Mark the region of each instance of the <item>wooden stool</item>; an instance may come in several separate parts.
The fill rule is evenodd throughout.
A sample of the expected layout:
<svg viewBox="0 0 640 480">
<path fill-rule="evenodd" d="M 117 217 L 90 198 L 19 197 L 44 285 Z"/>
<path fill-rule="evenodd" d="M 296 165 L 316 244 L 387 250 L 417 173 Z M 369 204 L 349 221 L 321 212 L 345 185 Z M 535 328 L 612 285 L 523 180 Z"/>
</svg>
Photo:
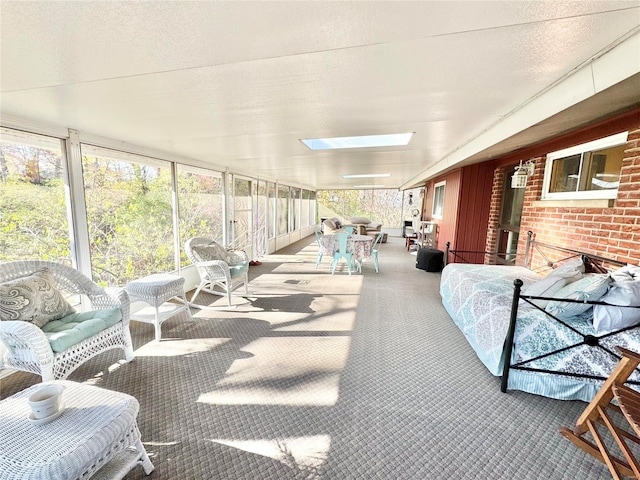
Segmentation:
<svg viewBox="0 0 640 480">
<path fill-rule="evenodd" d="M 607 465 L 614 479 L 620 480 L 625 476 L 631 476 L 636 479 L 640 480 L 640 466 L 626 442 L 628 440 L 640 445 L 640 392 L 623 385 L 640 363 L 640 355 L 620 347 L 616 348 L 623 357 L 579 418 L 574 429 L 561 428 L 560 433 L 581 449 Z M 624 460 L 611 454 L 604 442 L 603 438 L 596 428 L 596 422 L 604 425 L 609 431 L 624 455 Z M 615 425 L 606 410 L 612 410 L 621 412 L 634 434 Z M 588 430 L 594 438 L 595 444 L 582 437 Z M 610 403 L 615 398 L 618 406 Z"/>
<path fill-rule="evenodd" d="M 415 245 L 417 248 L 418 244 L 418 235 L 414 233 L 406 236 L 406 245 L 407 251 L 410 251 L 412 246 Z"/>
</svg>

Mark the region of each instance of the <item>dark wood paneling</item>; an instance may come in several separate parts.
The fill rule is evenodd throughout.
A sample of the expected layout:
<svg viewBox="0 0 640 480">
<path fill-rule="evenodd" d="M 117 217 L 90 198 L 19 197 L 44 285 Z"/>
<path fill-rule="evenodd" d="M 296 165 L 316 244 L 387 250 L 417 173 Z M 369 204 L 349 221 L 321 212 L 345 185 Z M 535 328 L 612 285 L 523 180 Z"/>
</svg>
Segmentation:
<svg viewBox="0 0 640 480">
<path fill-rule="evenodd" d="M 490 208 L 493 177 L 493 168 L 487 163 L 465 166 L 461 172 L 460 201 L 455 239 L 455 248 L 463 250 L 483 251 L 485 247 Z"/>
</svg>

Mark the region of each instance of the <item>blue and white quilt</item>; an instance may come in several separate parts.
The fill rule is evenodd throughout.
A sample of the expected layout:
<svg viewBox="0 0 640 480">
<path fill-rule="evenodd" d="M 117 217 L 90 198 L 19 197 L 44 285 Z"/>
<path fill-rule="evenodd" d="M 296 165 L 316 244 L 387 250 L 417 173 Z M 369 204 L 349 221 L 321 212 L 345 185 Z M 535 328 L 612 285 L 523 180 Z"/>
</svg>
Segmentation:
<svg viewBox="0 0 640 480">
<path fill-rule="evenodd" d="M 442 273 L 440 290 L 443 304 L 455 323 L 461 330 L 480 359 L 493 375 L 502 376 L 504 363 L 503 352 L 509 324 L 515 279 L 521 279 L 524 283 L 523 289 L 540 279 L 539 275 L 523 267 L 467 264 L 450 264 L 445 267 Z M 519 305 L 511 364 L 527 360 L 552 351 L 580 343 L 583 338 L 533 306 L 521 300 Z M 517 370 L 511 370 L 509 376 L 509 388 L 561 399 L 576 399 L 589 401 L 599 388 L 601 381 Z M 619 360 L 601 349 L 582 345 L 529 363 L 526 367 L 583 375 L 607 377 Z M 614 353 L 617 345 L 635 351 L 640 351 L 640 327 L 599 340 L 601 345 Z M 588 314 L 565 321 L 582 334 L 597 336 Z M 640 380 L 640 375 L 634 374 L 631 380 Z"/>
</svg>

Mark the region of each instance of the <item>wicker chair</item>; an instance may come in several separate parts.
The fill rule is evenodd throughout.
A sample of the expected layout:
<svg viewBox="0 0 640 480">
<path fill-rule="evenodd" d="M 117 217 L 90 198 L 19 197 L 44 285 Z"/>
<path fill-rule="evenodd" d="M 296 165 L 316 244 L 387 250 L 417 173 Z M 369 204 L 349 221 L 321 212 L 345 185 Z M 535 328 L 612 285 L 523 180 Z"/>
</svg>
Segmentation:
<svg viewBox="0 0 640 480">
<path fill-rule="evenodd" d="M 197 269 L 199 273 L 201 281 L 190 301 L 190 305 L 197 308 L 203 307 L 193 303 L 200 292 L 203 291 L 217 295 L 227 296 L 228 306 L 231 306 L 231 294 L 234 289 L 244 284 L 245 288 L 245 295 L 249 295 L 248 284 L 248 258 L 245 252 L 241 250 L 233 250 L 232 252 L 237 255 L 243 260 L 242 265 L 230 266 L 227 262 L 221 259 L 205 259 L 198 251 L 198 247 L 204 247 L 218 245 L 213 240 L 203 237 L 195 237 L 188 240 L 185 245 L 185 252 L 190 261 Z M 215 287 L 219 287 L 223 292 L 215 290 Z"/>
<path fill-rule="evenodd" d="M 6 282 L 18 278 L 27 276 L 42 268 L 47 268 L 55 280 L 57 289 L 67 295 L 89 300 L 86 310 L 98 310 L 116 308 L 121 308 L 122 319 L 112 326 L 76 344 L 61 352 L 54 352 L 44 332 L 32 323 L 18 320 L 0 321 L 0 339 L 7 349 L 3 359 L 3 367 L 35 373 L 42 376 L 42 381 L 65 379 L 84 362 L 97 355 L 110 349 L 121 348 L 124 352 L 127 363 L 134 359 L 132 342 L 129 329 L 130 303 L 127 293 L 122 289 L 112 288 L 104 289 L 75 269 L 58 263 L 46 261 L 14 261 L 0 264 L 0 282 Z"/>
</svg>

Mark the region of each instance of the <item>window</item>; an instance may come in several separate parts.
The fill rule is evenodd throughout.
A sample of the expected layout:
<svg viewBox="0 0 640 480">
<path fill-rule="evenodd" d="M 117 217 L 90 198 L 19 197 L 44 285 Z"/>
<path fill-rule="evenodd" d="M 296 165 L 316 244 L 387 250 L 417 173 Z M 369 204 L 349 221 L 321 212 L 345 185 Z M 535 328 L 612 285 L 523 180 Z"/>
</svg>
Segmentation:
<svg viewBox="0 0 640 480">
<path fill-rule="evenodd" d="M 271 182 L 267 182 L 267 196 L 268 202 L 267 206 L 268 210 L 267 218 L 268 232 L 268 238 L 271 239 L 276 237 L 276 227 L 277 223 L 276 210 L 276 188 L 275 184 Z"/>
<path fill-rule="evenodd" d="M 56 261 L 70 265 L 72 256 L 65 189 L 66 177 L 65 160 L 60 139 L 16 131 L 2 128 L 0 146 L 0 261 L 14 260 L 27 258 Z"/>
<path fill-rule="evenodd" d="M 104 286 L 122 286 L 133 279 L 160 272 L 167 272 L 175 270 L 173 215 L 170 163 L 168 162 L 89 145 L 81 144 L 82 162 L 93 280 Z"/>
<path fill-rule="evenodd" d="M 223 244 L 223 223 L 224 193 L 222 174 L 179 164 L 177 168 L 177 177 L 179 224 L 180 263 L 182 268 L 190 264 L 184 252 L 184 245 L 189 238 L 200 236 L 209 238 Z"/>
<path fill-rule="evenodd" d="M 277 198 L 277 235 L 283 235 L 289 232 L 289 196 L 290 186 L 278 185 L 277 190 L 278 195 Z"/>
<path fill-rule="evenodd" d="M 291 219 L 290 222 L 290 231 L 296 231 L 300 229 L 300 218 L 301 190 L 298 188 L 291 187 L 290 204 Z"/>
<path fill-rule="evenodd" d="M 302 189 L 302 193 L 301 216 L 301 227 L 305 227 L 310 225 L 309 202 L 309 197 L 310 191 Z"/>
<path fill-rule="evenodd" d="M 253 219 L 254 223 L 253 232 L 253 249 L 255 258 L 262 258 L 267 252 L 267 228 L 269 217 L 267 190 L 267 185 L 265 181 L 254 181 L 255 189 L 254 201 L 255 205 Z"/>
<path fill-rule="evenodd" d="M 317 201 L 316 199 L 317 195 L 315 191 L 310 191 L 309 202 L 309 217 L 310 225 L 314 225 L 314 224 L 318 223 L 319 219 L 317 217 Z"/>
<path fill-rule="evenodd" d="M 445 181 L 434 184 L 434 196 L 432 212 L 432 218 L 442 219 L 443 217 L 444 202 L 445 196 L 445 190 L 446 182 Z"/>
<path fill-rule="evenodd" d="M 583 199 L 616 198 L 621 169 L 628 132 L 619 134 L 548 154 L 545 175 L 543 199 Z"/>
</svg>

